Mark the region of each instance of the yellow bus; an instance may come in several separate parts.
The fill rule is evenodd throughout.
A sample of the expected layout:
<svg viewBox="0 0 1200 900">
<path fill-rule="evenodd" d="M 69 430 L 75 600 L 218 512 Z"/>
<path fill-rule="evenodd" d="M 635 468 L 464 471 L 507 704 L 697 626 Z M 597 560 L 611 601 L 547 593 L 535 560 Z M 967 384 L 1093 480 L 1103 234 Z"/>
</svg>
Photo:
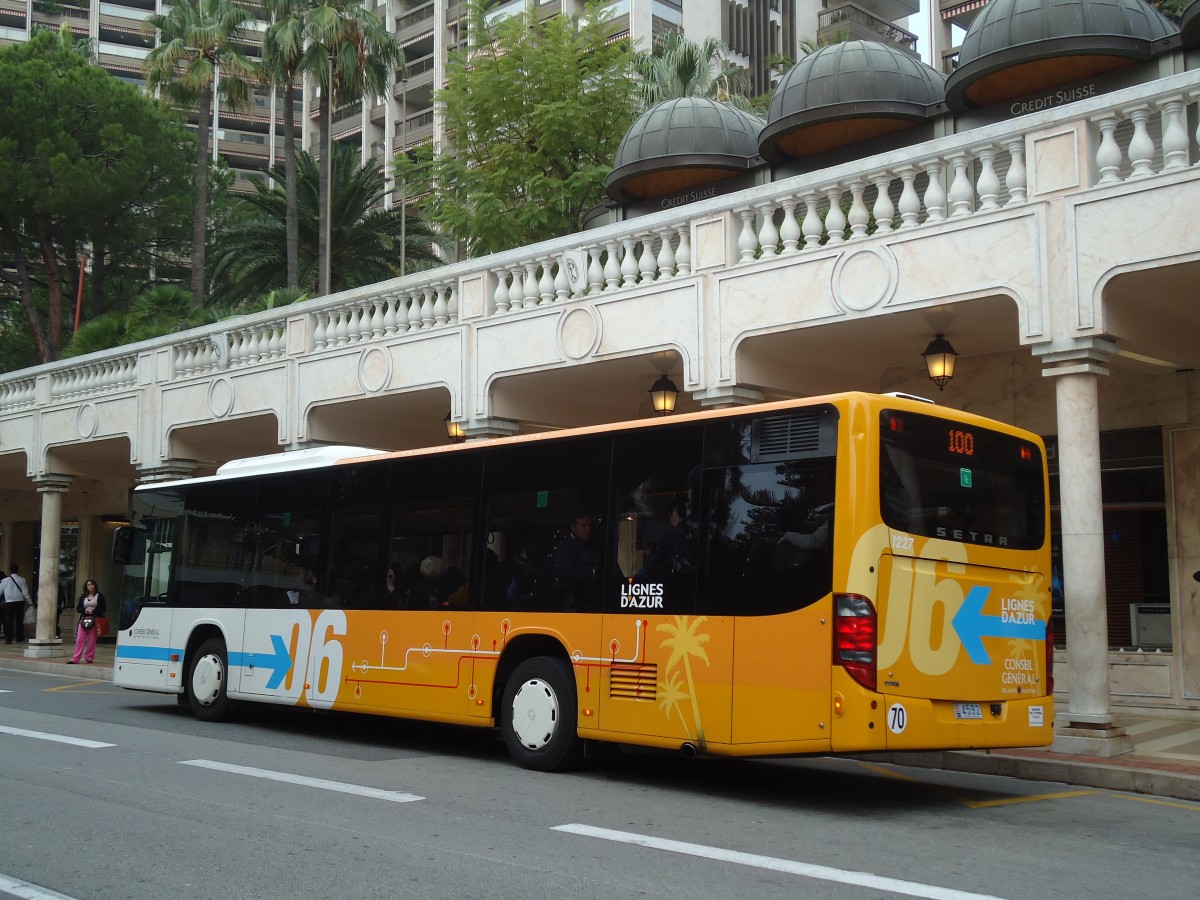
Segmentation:
<svg viewBox="0 0 1200 900">
<path fill-rule="evenodd" d="M 335 446 L 230 462 L 212 476 L 136 488 L 130 527 L 119 530 L 115 555 L 127 565 L 114 682 L 127 688 L 176 694 L 202 720 L 220 720 L 247 702 L 265 702 L 497 728 L 518 764 L 545 772 L 568 768 L 591 741 L 677 749 L 687 755 L 766 756 L 1045 745 L 1053 739 L 1052 657 L 1048 486 L 1044 447 L 1037 435 L 911 397 L 847 394 L 394 453 Z"/>
</svg>

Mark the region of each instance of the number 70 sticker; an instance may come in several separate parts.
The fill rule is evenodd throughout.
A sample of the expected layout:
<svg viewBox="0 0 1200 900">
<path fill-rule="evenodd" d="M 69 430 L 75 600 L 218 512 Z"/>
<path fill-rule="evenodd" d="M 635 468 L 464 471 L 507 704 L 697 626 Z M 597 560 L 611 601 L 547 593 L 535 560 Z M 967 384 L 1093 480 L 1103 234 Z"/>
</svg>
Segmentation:
<svg viewBox="0 0 1200 900">
<path fill-rule="evenodd" d="M 907 712 L 905 708 L 902 704 L 896 703 L 890 706 L 887 713 L 887 722 L 889 730 L 896 734 L 900 734 L 905 731 L 907 724 Z"/>
</svg>

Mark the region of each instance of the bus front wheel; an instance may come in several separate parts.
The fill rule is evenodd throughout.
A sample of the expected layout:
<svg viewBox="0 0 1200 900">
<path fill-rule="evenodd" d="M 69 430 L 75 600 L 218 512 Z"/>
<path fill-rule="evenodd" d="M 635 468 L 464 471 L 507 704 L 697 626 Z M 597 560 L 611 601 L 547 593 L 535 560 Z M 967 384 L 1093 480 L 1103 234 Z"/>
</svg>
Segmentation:
<svg viewBox="0 0 1200 900">
<path fill-rule="evenodd" d="M 223 641 L 214 638 L 204 642 L 192 658 L 187 684 L 188 697 L 193 714 L 202 721 L 220 721 L 228 717 L 232 704 L 227 695 L 227 683 L 228 669 L 226 648 Z"/>
<path fill-rule="evenodd" d="M 548 772 L 568 770 L 582 758 L 583 743 L 577 732 L 577 705 L 575 681 L 571 667 L 567 661 L 553 657 L 535 657 L 518 664 L 506 684 L 501 708 L 501 728 L 506 745 L 513 759 L 524 768 Z"/>
</svg>

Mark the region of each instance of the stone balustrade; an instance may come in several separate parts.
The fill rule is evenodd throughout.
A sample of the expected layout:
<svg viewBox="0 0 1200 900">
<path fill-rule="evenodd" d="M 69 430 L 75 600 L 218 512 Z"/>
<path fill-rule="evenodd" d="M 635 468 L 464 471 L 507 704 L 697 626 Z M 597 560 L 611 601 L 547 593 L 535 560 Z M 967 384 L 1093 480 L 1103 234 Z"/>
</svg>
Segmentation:
<svg viewBox="0 0 1200 900">
<path fill-rule="evenodd" d="M 113 358 L 87 362 L 53 374 L 50 379 L 50 402 L 69 401 L 131 388 L 136 385 L 136 374 L 137 358 L 135 354 L 125 353 Z"/>
<path fill-rule="evenodd" d="M 949 228 L 1029 205 L 1043 196 L 1109 189 L 1193 169 L 1200 133 L 1187 130 L 1200 98 L 1200 72 L 1188 72 L 1144 84 L 699 202 L 531 246 L 472 260 L 159 339 L 0 376 L 0 416 L 42 403 L 63 403 L 136 390 L 144 359 L 168 353 L 170 379 L 185 381 L 291 358 L 343 352 L 347 348 L 381 341 L 414 339 L 495 319 L 536 314 L 547 307 L 680 283 L 705 271 L 729 271 L 901 232 Z M 1059 152 L 1055 138 L 1073 134 L 1084 158 L 1046 158 L 1039 171 L 1036 155 L 1045 150 Z M 726 246 L 698 248 L 698 224 L 725 221 Z M 47 379 L 49 393 L 39 396 L 40 379 Z M 1078 175 L 1063 174 L 1074 164 Z"/>
</svg>

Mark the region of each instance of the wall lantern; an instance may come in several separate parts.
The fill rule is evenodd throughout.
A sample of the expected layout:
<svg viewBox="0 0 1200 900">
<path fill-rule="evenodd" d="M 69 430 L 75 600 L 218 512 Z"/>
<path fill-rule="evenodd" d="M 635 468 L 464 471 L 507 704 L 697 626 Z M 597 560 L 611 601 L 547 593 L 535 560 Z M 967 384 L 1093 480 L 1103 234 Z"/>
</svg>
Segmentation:
<svg viewBox="0 0 1200 900">
<path fill-rule="evenodd" d="M 657 379 L 649 390 L 654 410 L 660 416 L 669 415 L 674 411 L 679 392 L 678 388 L 670 378 L 664 373 Z"/>
<path fill-rule="evenodd" d="M 923 352 L 929 378 L 942 390 L 946 384 L 953 378 L 957 353 L 949 342 L 944 337 L 940 331 Z"/>
<path fill-rule="evenodd" d="M 448 437 L 452 443 L 460 443 L 464 441 L 466 436 L 461 423 L 457 422 L 451 420 L 451 413 L 448 412 L 444 420 Z"/>
</svg>

